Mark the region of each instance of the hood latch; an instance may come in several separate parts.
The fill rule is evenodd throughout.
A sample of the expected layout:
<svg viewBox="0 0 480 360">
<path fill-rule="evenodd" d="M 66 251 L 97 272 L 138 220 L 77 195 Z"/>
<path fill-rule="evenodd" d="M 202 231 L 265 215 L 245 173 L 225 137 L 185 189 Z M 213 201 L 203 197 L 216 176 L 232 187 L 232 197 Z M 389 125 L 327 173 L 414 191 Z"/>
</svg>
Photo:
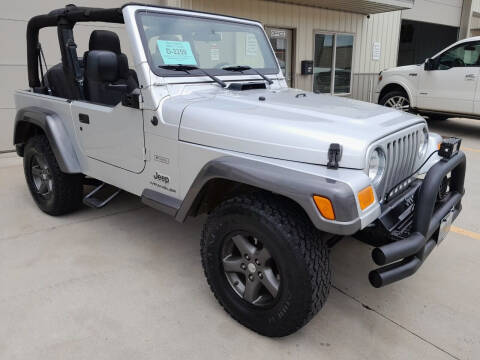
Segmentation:
<svg viewBox="0 0 480 360">
<path fill-rule="evenodd" d="M 342 147 L 340 144 L 336 143 L 331 143 L 329 147 L 328 154 L 328 159 L 327 168 L 330 169 L 338 169 L 339 165 L 339 161 L 341 160 L 342 154 Z"/>
</svg>

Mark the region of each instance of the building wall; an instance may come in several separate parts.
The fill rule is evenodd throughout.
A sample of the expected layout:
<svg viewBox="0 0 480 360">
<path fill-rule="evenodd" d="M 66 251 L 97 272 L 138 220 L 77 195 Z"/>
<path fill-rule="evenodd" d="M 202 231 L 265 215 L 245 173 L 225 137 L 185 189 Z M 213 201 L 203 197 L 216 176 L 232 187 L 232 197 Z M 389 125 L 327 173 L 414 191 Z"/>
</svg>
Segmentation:
<svg viewBox="0 0 480 360">
<path fill-rule="evenodd" d="M 480 14 L 480 0 L 472 0 L 472 12 L 476 12 Z"/>
<path fill-rule="evenodd" d="M 312 91 L 312 76 L 300 75 L 300 60 L 313 60 L 313 54 L 314 30 L 351 33 L 355 35 L 353 63 L 352 96 L 357 99 L 370 100 L 378 72 L 396 64 L 400 24 L 400 11 L 374 15 L 369 18 L 363 15 L 331 10 L 273 2 L 257 0 L 245 0 L 241 1 L 229 0 L 182 0 L 182 7 L 197 10 L 237 16 L 258 20 L 267 26 L 291 28 L 295 29 L 296 34 L 295 49 L 295 65 L 294 86 L 306 90 Z M 381 42 L 381 56 L 379 61 L 372 60 L 373 42 Z"/>
<path fill-rule="evenodd" d="M 462 11 L 463 0 L 415 0 L 414 8 L 402 11 L 402 17 L 403 19 L 440 24 L 456 27 L 460 26 L 461 15 Z"/>
</svg>

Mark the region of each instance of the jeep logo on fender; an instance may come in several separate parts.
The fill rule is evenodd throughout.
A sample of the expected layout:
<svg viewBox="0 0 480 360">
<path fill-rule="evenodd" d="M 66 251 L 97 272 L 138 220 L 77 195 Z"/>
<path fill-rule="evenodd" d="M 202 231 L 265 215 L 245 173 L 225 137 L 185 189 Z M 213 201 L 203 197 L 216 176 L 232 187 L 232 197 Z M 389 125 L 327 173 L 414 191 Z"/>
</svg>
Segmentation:
<svg viewBox="0 0 480 360">
<path fill-rule="evenodd" d="M 169 184 L 170 179 L 169 178 L 168 176 L 161 175 L 157 172 L 156 171 L 153 177 L 156 180 L 164 183 L 165 184 Z"/>
</svg>

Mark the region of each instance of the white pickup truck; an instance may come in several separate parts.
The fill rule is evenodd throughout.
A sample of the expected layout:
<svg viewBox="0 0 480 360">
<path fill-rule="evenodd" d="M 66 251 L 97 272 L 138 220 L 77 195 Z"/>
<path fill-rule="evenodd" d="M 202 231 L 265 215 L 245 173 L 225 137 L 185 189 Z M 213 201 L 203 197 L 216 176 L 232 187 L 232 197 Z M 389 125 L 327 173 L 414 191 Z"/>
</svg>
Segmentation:
<svg viewBox="0 0 480 360">
<path fill-rule="evenodd" d="M 472 37 L 455 43 L 426 60 L 423 64 L 397 67 L 385 70 L 380 73 L 375 94 L 375 102 L 382 105 L 429 116 L 431 120 L 442 120 L 452 117 L 467 117 L 480 118 L 480 90 L 478 86 L 480 66 L 480 37 Z"/>
</svg>

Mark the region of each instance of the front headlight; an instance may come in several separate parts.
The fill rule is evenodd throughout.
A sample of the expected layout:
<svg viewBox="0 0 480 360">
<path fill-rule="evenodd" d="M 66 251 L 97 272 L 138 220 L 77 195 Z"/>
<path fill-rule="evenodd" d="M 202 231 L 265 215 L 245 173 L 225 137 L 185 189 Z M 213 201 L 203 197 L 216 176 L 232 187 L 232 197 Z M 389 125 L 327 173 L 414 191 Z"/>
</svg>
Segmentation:
<svg viewBox="0 0 480 360">
<path fill-rule="evenodd" d="M 374 185 L 378 185 L 381 181 L 385 172 L 386 166 L 386 158 L 384 152 L 380 148 L 376 148 L 370 155 L 369 164 L 368 174 L 370 179 Z"/>
<path fill-rule="evenodd" d="M 429 136 L 427 128 L 425 127 L 420 135 L 420 141 L 419 152 L 418 154 L 419 158 L 423 158 L 425 155 L 428 148 L 429 138 Z"/>
</svg>

